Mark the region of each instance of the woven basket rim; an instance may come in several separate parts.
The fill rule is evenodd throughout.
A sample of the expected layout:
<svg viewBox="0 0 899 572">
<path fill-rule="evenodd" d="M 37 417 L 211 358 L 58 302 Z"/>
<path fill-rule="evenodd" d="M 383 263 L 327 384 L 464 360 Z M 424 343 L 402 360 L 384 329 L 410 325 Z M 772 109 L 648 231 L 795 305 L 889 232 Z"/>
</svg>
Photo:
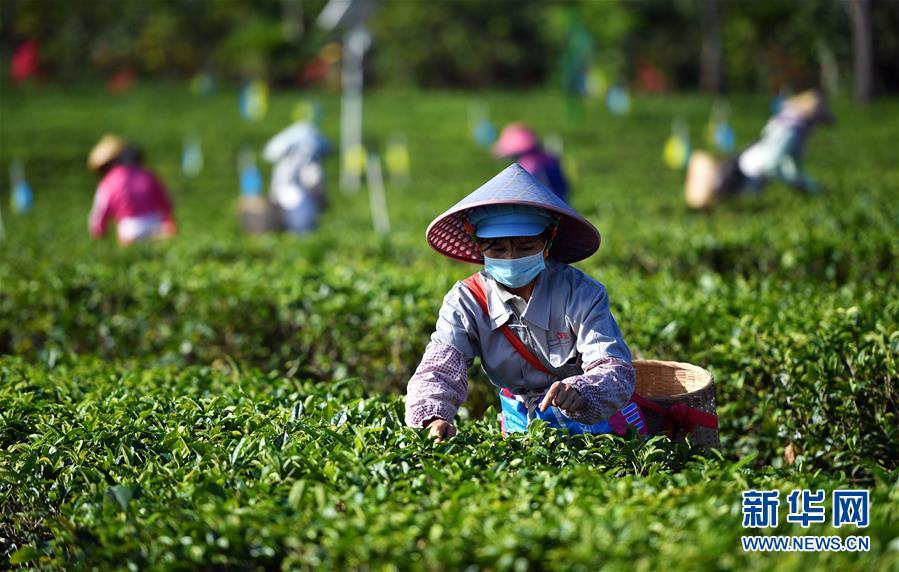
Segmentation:
<svg viewBox="0 0 899 572">
<path fill-rule="evenodd" d="M 646 397 L 652 399 L 659 399 L 666 400 L 683 398 L 704 391 L 714 384 L 714 379 L 711 373 L 704 368 L 689 363 L 664 360 L 633 360 L 632 364 L 637 371 L 637 392 Z M 682 380 L 677 379 L 675 372 L 688 372 L 690 376 L 697 376 L 701 381 L 694 386 L 686 386 Z M 656 372 L 665 372 L 671 374 L 667 376 L 660 376 L 650 381 L 646 381 L 646 374 L 639 376 L 641 369 L 645 372 L 647 368 L 651 369 Z M 641 392 L 641 379 L 645 381 Z M 676 389 L 680 391 L 672 391 Z"/>
</svg>

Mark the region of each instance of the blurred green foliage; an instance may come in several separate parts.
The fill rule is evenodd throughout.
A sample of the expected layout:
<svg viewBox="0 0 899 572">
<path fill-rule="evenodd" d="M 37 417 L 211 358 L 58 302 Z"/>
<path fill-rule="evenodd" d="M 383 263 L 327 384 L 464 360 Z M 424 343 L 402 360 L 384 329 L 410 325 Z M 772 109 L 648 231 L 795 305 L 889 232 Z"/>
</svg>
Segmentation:
<svg viewBox="0 0 899 572">
<path fill-rule="evenodd" d="M 580 21 L 593 36 L 593 66 L 605 70 L 611 81 L 634 79 L 640 66 L 652 66 L 662 73 L 671 89 L 693 89 L 698 85 L 700 44 L 700 4 L 699 0 L 643 1 L 605 0 L 557 0 L 416 2 L 384 0 L 370 23 L 374 38 L 369 81 L 433 87 L 523 86 L 559 82 L 560 66 L 572 22 Z M 314 23 L 326 0 L 227 0 L 165 0 L 116 2 L 33 0 L 8 0 L 0 6 L 0 45 L 8 54 L 23 38 L 39 38 L 46 71 L 53 78 L 69 80 L 128 68 L 156 76 L 191 74 L 200 69 L 212 70 L 227 78 L 267 77 L 281 83 L 293 83 L 326 42 L 340 35 L 319 30 Z M 822 57 L 833 57 L 843 78 L 851 76 L 852 59 L 850 26 L 845 4 L 842 0 L 764 1 L 719 3 L 725 87 L 734 90 L 800 88 L 819 83 Z M 899 3 L 873 2 L 875 76 L 881 89 L 899 89 Z"/>
<path fill-rule="evenodd" d="M 185 77 L 199 70 L 214 71 L 226 78 L 269 77 L 292 81 L 317 53 L 323 41 L 314 23 L 326 0 L 303 0 L 300 11 L 301 27 L 307 34 L 293 39 L 286 30 L 283 18 L 286 2 L 279 0 L 229 0 L 225 2 L 206 0 L 154 0 L 148 3 L 135 0 L 119 2 L 99 2 L 91 0 L 54 1 L 9 0 L 0 7 L 3 47 L 9 52 L 21 38 L 37 37 L 41 42 L 41 53 L 46 72 L 53 78 L 70 81 L 100 76 L 124 69 L 132 69 L 148 75 Z"/>
<path fill-rule="evenodd" d="M 508 85 L 527 85 L 539 82 L 547 75 L 553 62 L 550 56 L 552 39 L 544 28 L 544 3 L 539 0 L 527 0 L 513 4 L 501 2 L 480 2 L 476 0 L 463 0 L 455 2 L 387 2 L 372 22 L 372 32 L 376 39 L 375 63 L 377 72 L 390 79 L 432 87 Z"/>
</svg>

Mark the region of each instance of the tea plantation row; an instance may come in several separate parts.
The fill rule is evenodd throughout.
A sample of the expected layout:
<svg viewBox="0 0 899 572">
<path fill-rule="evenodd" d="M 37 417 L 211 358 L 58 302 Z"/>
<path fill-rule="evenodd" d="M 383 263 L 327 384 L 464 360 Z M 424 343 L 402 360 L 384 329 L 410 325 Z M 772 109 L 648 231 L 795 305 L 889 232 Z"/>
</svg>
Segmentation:
<svg viewBox="0 0 899 572">
<path fill-rule="evenodd" d="M 337 264 L 248 257 L 226 263 L 201 253 L 177 259 L 148 250 L 122 266 L 87 262 L 21 272 L 29 279 L 15 280 L 7 272 L 0 304 L 0 340 L 7 340 L 3 350 L 51 365 L 71 354 L 97 355 L 107 359 L 127 359 L 136 364 L 207 364 L 229 360 L 290 372 L 291 377 L 327 380 L 353 375 L 366 379 L 372 389 L 402 391 L 433 328 L 440 300 L 459 272 L 394 267 L 379 260 Z M 751 279 L 707 273 L 698 278 L 673 279 L 668 273 L 635 276 L 612 267 L 598 273 L 610 286 L 613 309 L 634 352 L 643 357 L 681 360 L 707 365 L 717 378 L 725 449 L 735 455 L 757 453 L 759 463 L 778 462 L 784 447 L 793 442 L 813 465 L 866 474 L 870 463 L 893 468 L 899 455 L 899 428 L 894 381 L 899 351 L 899 285 L 884 278 L 837 287 L 827 282 L 790 283 L 773 277 Z M 472 405 L 476 414 L 495 400 L 478 368 L 474 368 Z"/>
<path fill-rule="evenodd" d="M 402 401 L 394 395 L 373 395 L 359 379 L 321 385 L 227 367 L 218 370 L 202 367 L 133 370 L 84 359 L 50 369 L 5 357 L 0 367 L 0 508 L 5 516 L 0 532 L 13 562 L 44 566 L 127 567 L 343 568 L 388 569 L 448 569 L 470 564 L 489 569 L 656 569 L 660 561 L 685 570 L 701 567 L 750 570 L 817 568 L 824 565 L 845 570 L 887 569 L 897 563 L 899 474 L 872 468 L 871 524 L 867 529 L 841 528 L 839 535 L 866 534 L 872 541 L 870 553 L 798 554 L 785 558 L 740 552 L 741 492 L 750 488 L 782 490 L 783 498 L 793 488 L 833 489 L 857 484 L 847 474 L 794 469 L 753 469 L 751 456 L 739 462 L 702 458 L 684 446 L 592 435 L 576 442 L 543 427 L 503 441 L 491 412 L 484 421 L 462 421 L 460 437 L 439 445 L 402 426 Z M 783 522 L 771 534 L 833 534 L 836 530 L 820 524 L 807 529 Z"/>
</svg>

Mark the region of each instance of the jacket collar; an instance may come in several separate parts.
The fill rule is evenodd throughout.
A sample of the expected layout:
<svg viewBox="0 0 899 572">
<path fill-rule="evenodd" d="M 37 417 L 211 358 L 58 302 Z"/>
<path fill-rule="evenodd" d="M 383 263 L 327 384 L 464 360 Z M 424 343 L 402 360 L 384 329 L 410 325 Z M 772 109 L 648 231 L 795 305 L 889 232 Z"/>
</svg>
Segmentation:
<svg viewBox="0 0 899 572">
<path fill-rule="evenodd" d="M 554 262 L 547 261 L 546 268 L 537 276 L 534 290 L 521 318 L 528 323 L 547 331 L 549 327 L 550 295 L 549 274 L 554 271 Z M 488 311 L 491 330 L 495 330 L 507 323 L 513 314 L 511 307 L 511 299 L 514 295 L 493 279 L 485 270 L 481 272 L 487 293 Z"/>
</svg>

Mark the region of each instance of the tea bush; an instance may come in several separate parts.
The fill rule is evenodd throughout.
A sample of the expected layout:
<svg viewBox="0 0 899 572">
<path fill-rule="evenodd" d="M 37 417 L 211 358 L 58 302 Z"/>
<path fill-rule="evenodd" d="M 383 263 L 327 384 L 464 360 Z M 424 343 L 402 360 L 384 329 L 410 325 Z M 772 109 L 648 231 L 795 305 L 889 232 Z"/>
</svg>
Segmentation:
<svg viewBox="0 0 899 572">
<path fill-rule="evenodd" d="M 206 367 L 129 369 L 85 358 L 49 369 L 8 358 L 0 370 L 0 433 L 5 454 L 0 460 L 0 506 L 8 519 L 0 531 L 15 548 L 11 561 L 46 566 L 215 567 L 454 568 L 467 564 L 500 569 L 531 567 L 592 570 L 598 567 L 650 569 L 662 558 L 684 568 L 709 567 L 767 569 L 772 563 L 762 556 L 739 552 L 740 492 L 748 488 L 838 488 L 854 482 L 846 474 L 750 468 L 750 458 L 738 462 L 703 458 L 684 445 L 673 445 L 661 437 L 647 442 L 604 436 L 566 438 L 543 426 L 503 441 L 491 414 L 483 421 L 462 421 L 460 437 L 439 445 L 402 425 L 402 399 L 372 392 L 357 378 L 322 385 L 228 367 L 218 371 Z M 872 482 L 871 553 L 798 554 L 790 560 L 796 569 L 821 565 L 866 570 L 895 563 L 897 474 L 875 469 Z M 776 534 L 824 534 L 834 531 L 820 524 L 807 530 L 783 523 Z"/>
<path fill-rule="evenodd" d="M 762 195 L 733 201 L 709 215 L 686 212 L 681 195 L 681 173 L 661 169 L 661 147 L 675 115 L 701 130 L 712 102 L 699 96 L 636 97 L 632 116 L 617 119 L 588 107 L 579 122 L 567 122 L 564 102 L 553 93 L 487 93 L 496 121 L 528 118 L 541 132 L 558 132 L 579 169 L 572 202 L 602 230 L 603 246 L 580 267 L 604 283 L 625 338 L 636 357 L 683 360 L 709 368 L 716 380 L 723 451 L 710 459 L 660 438 L 645 443 L 603 436 L 572 440 L 538 427 L 529 434 L 502 440 L 494 422 L 496 399 L 479 369 L 471 370 L 471 395 L 456 438 L 439 446 L 402 427 L 402 391 L 428 340 L 444 292 L 476 268 L 446 261 L 428 249 L 422 236 L 430 220 L 503 167 L 466 139 L 468 97 L 452 93 L 376 92 L 366 98 L 366 135 L 375 150 L 391 132 L 407 134 L 414 170 L 410 186 L 387 185 L 392 231 L 386 238 L 372 234 L 366 193 L 344 194 L 332 189 L 332 205 L 314 236 L 243 237 L 236 225 L 236 153 L 243 144 L 258 147 L 286 122 L 297 96 L 275 93 L 268 118 L 256 125 L 238 120 L 231 92 L 196 100 L 180 85 L 155 85 L 117 99 L 85 88 L 2 94 L 0 164 L 21 156 L 35 192 L 35 211 L 20 217 L 3 210 L 7 239 L 0 244 L 0 552 L 11 563 L 45 567 L 414 568 L 569 569 L 624 568 L 807 569 L 889 569 L 897 565 L 899 289 L 896 131 L 897 102 L 881 101 L 864 110 L 836 100 L 837 127 L 813 135 L 806 166 L 827 189 L 819 196 L 800 196 L 774 184 Z M 753 554 L 740 551 L 740 492 L 749 489 L 866 488 L 872 491 L 871 517 L 871 553 Z M 84 224 L 95 182 L 83 169 L 84 154 L 106 129 L 137 138 L 174 195 L 180 231 L 176 240 L 119 249 L 112 241 L 90 242 Z M 745 95 L 731 100 L 738 140 L 754 138 L 764 121 L 767 101 Z M 197 180 L 178 174 L 178 145 L 187 130 L 202 133 L 207 168 Z M 854 534 L 846 529 L 783 525 L 771 534 Z M 324 131 L 336 135 L 338 100 L 318 93 L 325 111 Z M 334 161 L 326 165 L 331 182 L 337 180 Z"/>
</svg>

